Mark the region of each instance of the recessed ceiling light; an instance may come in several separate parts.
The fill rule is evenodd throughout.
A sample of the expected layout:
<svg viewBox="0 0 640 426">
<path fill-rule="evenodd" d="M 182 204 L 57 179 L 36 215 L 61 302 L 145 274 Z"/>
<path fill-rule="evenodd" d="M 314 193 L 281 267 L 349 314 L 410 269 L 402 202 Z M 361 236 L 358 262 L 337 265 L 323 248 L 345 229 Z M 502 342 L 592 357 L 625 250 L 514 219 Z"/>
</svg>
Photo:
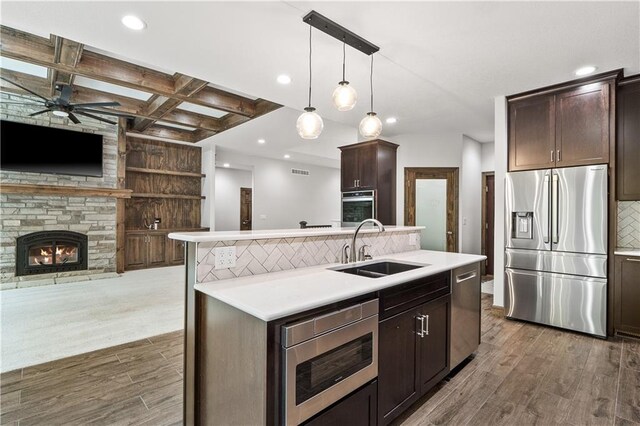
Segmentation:
<svg viewBox="0 0 640 426">
<path fill-rule="evenodd" d="M 266 140 L 261 138 L 262 139 L 258 139 L 258 143 L 261 144 L 265 144 L 266 142 Z"/>
<path fill-rule="evenodd" d="M 66 111 L 60 110 L 54 110 L 52 111 L 53 115 L 60 117 L 68 117 L 69 115 Z"/>
<path fill-rule="evenodd" d="M 127 15 L 123 17 L 121 21 L 123 25 L 130 29 L 139 31 L 145 28 L 146 27 L 146 23 L 141 19 L 133 15 Z"/>
<path fill-rule="evenodd" d="M 284 157 L 285 159 L 289 159 L 290 157 L 290 155 L 289 154 L 285 154 Z"/>
<path fill-rule="evenodd" d="M 225 163 L 224 162 L 223 167 L 228 168 L 230 167 L 230 164 L 229 163 Z"/>
<path fill-rule="evenodd" d="M 283 74 L 282 74 L 277 77 L 277 82 L 281 84 L 286 85 L 291 83 L 291 77 L 287 75 Z"/>
<path fill-rule="evenodd" d="M 594 72 L 597 68 L 594 66 L 585 66 L 576 70 L 575 73 L 576 76 L 583 76 L 588 75 Z"/>
<path fill-rule="evenodd" d="M 397 118 L 393 117 L 390 117 L 385 120 L 387 124 L 393 124 L 397 122 Z"/>
</svg>

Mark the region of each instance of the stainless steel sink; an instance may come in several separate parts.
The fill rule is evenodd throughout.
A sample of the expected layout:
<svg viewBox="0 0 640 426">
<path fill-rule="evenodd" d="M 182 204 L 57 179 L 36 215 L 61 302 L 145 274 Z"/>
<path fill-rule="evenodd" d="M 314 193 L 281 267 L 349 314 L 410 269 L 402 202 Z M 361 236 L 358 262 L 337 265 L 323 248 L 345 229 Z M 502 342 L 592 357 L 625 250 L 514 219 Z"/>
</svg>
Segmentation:
<svg viewBox="0 0 640 426">
<path fill-rule="evenodd" d="M 343 266 L 329 269 L 336 271 L 371 278 L 379 278 L 388 276 L 427 266 L 430 264 L 403 263 L 387 261 L 381 261 L 362 265 L 352 266 Z"/>
</svg>

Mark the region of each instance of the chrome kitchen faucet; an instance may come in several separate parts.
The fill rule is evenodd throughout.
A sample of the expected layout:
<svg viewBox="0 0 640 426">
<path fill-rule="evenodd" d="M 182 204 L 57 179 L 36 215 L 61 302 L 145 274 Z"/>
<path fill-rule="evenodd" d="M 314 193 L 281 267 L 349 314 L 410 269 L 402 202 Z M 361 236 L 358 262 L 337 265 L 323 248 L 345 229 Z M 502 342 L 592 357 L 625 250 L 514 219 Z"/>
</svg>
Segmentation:
<svg viewBox="0 0 640 426">
<path fill-rule="evenodd" d="M 354 233 L 350 247 L 350 254 L 348 260 L 350 262 L 356 262 L 357 258 L 356 239 L 359 231 L 364 224 L 369 222 L 375 224 L 380 232 L 384 232 L 385 230 L 384 225 L 379 221 L 373 218 L 369 218 L 362 221 L 357 227 Z M 364 261 L 364 250 L 361 251 L 363 259 L 359 259 Z"/>
</svg>

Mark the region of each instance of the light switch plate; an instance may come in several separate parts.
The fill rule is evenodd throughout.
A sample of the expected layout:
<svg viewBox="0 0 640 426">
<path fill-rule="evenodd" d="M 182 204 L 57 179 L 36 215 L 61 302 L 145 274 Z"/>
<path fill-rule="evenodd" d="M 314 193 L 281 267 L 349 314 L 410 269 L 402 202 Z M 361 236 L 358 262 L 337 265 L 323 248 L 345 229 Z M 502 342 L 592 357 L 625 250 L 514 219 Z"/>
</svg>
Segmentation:
<svg viewBox="0 0 640 426">
<path fill-rule="evenodd" d="M 232 268 L 236 266 L 236 246 L 229 246 L 227 247 L 219 247 L 215 248 L 215 269 L 223 269 Z"/>
<path fill-rule="evenodd" d="M 413 233 L 411 234 L 409 234 L 409 244 L 412 245 L 416 245 L 417 243 L 417 234 Z"/>
</svg>

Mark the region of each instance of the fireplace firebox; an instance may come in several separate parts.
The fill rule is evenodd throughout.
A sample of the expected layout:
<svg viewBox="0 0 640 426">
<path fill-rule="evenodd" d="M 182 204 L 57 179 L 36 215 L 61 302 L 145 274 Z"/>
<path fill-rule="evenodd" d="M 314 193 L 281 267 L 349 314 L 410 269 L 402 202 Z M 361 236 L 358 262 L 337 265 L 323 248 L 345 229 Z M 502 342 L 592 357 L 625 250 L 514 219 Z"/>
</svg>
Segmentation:
<svg viewBox="0 0 640 426">
<path fill-rule="evenodd" d="M 87 253 L 88 239 L 86 235 L 70 231 L 42 231 L 25 235 L 17 238 L 16 259 L 16 276 L 83 270 L 87 270 Z"/>
</svg>

